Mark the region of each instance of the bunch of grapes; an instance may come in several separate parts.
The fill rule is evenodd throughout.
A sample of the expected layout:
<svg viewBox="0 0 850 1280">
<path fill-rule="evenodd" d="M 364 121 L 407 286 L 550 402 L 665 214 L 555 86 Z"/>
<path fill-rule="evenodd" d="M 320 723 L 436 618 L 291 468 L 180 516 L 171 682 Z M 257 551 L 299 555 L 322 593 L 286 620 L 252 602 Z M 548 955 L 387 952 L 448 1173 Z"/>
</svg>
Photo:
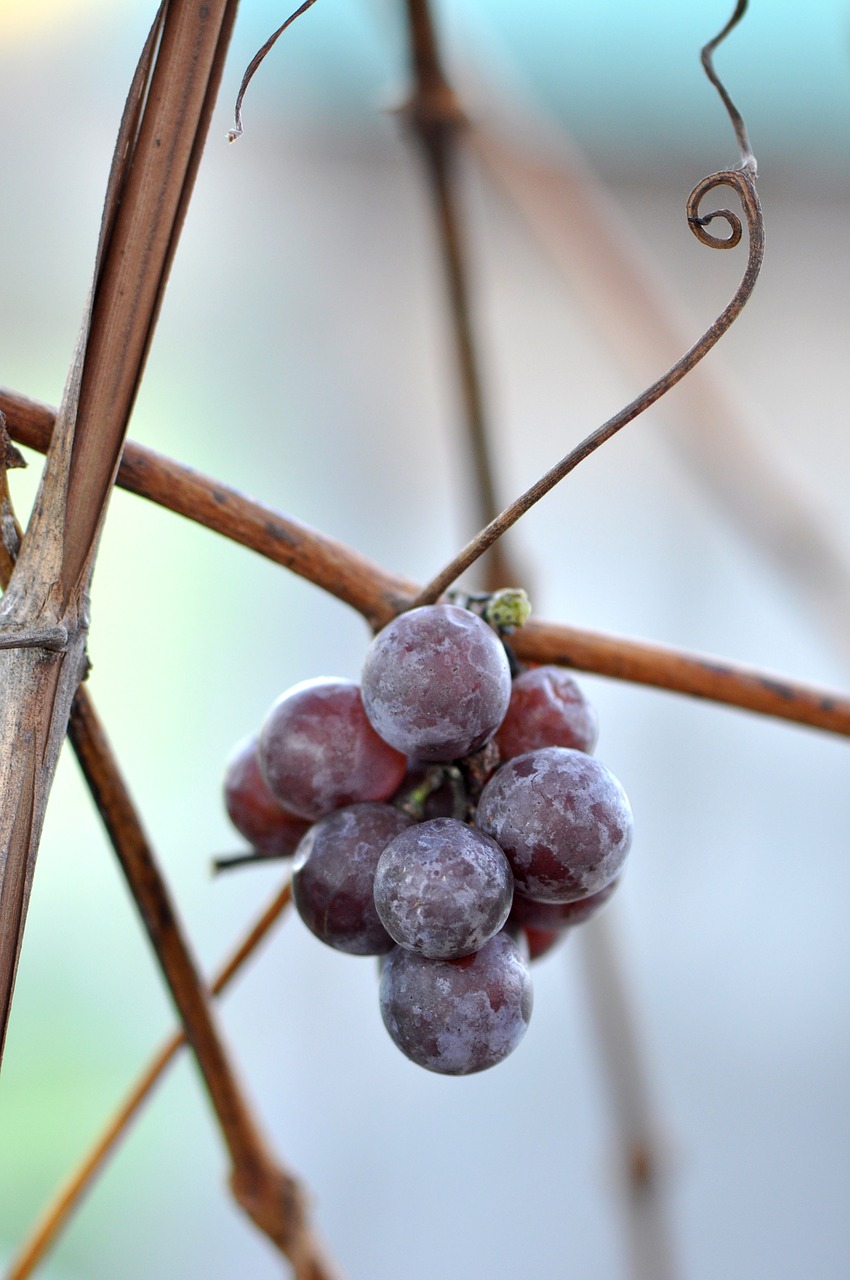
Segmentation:
<svg viewBox="0 0 850 1280">
<path fill-rule="evenodd" d="M 294 686 L 273 705 L 257 737 L 238 747 L 226 772 L 225 799 L 232 822 L 262 856 L 293 855 L 293 899 L 300 916 L 318 939 L 343 952 L 381 957 L 380 1008 L 387 1031 L 404 1054 L 428 1070 L 456 1076 L 480 1071 L 506 1058 L 525 1034 L 533 1004 L 528 964 L 595 912 L 611 895 L 631 840 L 633 815 L 617 778 L 591 755 L 597 736 L 597 717 L 572 678 L 556 666 L 540 666 L 512 676 L 508 653 L 497 631 L 475 611 L 440 603 L 402 613 L 376 636 L 367 653 L 360 683 L 323 678 Z"/>
</svg>

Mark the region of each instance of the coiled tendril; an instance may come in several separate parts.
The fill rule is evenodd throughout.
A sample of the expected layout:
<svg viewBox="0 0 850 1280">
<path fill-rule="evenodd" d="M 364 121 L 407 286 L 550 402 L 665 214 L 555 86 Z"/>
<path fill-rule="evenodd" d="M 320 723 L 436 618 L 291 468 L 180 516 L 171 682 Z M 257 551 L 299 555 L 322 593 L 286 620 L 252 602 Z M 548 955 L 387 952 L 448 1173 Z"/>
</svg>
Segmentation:
<svg viewBox="0 0 850 1280">
<path fill-rule="evenodd" d="M 702 215 L 699 208 L 708 193 L 721 187 L 734 189 L 740 200 L 747 225 L 749 248 L 747 266 L 733 298 L 705 333 L 666 373 L 616 415 L 596 429 L 490 523 L 425 587 L 409 607 L 432 603 L 513 524 L 583 460 L 662 397 L 688 373 L 719 340 L 737 318 L 753 291 L 764 257 L 764 230 L 763 217 L 755 183 L 757 167 L 743 120 L 713 68 L 713 51 L 740 20 L 747 7 L 747 0 L 738 0 L 732 17 L 722 31 L 700 51 L 707 76 L 719 92 L 734 129 L 741 159 L 739 169 L 719 171 L 701 180 L 690 193 L 686 205 L 688 224 L 700 243 L 717 250 L 736 248 L 743 238 L 743 221 L 735 211 L 725 208 Z M 730 233 L 726 236 L 717 236 L 706 228 L 716 219 L 724 221 Z"/>
</svg>

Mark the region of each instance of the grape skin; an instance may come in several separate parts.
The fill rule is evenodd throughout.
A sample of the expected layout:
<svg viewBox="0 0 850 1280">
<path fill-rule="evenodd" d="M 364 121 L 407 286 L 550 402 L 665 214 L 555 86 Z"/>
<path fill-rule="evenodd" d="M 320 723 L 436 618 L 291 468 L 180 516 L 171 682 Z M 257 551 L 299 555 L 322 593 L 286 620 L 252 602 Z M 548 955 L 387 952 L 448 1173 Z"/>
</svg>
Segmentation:
<svg viewBox="0 0 850 1280">
<path fill-rule="evenodd" d="M 503 760 L 507 760 L 529 751 L 552 746 L 568 747 L 592 753 L 598 737 L 598 715 L 575 680 L 564 669 L 551 665 L 544 665 L 521 673 L 513 681 L 509 708 L 495 739 Z"/>
<path fill-rule="evenodd" d="M 510 919 L 527 928 L 542 930 L 558 930 L 584 923 L 605 905 L 619 884 L 619 878 L 615 878 L 602 889 L 586 897 L 562 903 L 536 901 L 519 892 L 515 893 L 510 915 Z"/>
<path fill-rule="evenodd" d="M 301 919 L 319 939 L 335 949 L 358 955 L 380 955 L 391 951 L 395 943 L 385 930 L 375 910 L 373 888 L 376 865 L 386 845 L 412 823 L 412 819 L 390 805 L 374 803 L 361 803 L 334 811 L 313 825 L 299 845 L 293 866 L 292 882 L 293 900 Z"/>
<path fill-rule="evenodd" d="M 526 1032 L 532 1009 L 532 988 L 528 968 L 516 943 L 505 931 L 496 934 L 479 952 L 459 960 L 433 960 L 398 946 L 383 963 L 380 986 L 380 1008 L 385 1027 L 395 1043 L 409 1059 L 430 1071 L 450 1075 L 464 1075 L 482 1071 L 500 1062 L 514 1050 Z"/>
<path fill-rule="evenodd" d="M 405 773 L 407 760 L 378 736 L 365 716 L 359 686 L 353 681 L 331 678 L 323 678 L 299 683 L 275 701 L 261 729 L 258 756 L 261 770 L 271 792 L 288 810 L 313 821 L 338 808 L 358 802 L 386 801 L 400 785 Z"/>
<path fill-rule="evenodd" d="M 476 952 L 505 924 L 513 897 L 513 877 L 507 859 L 495 841 L 463 823 L 451 818 L 439 818 L 414 825 L 394 838 L 383 851 L 375 873 L 374 895 L 377 912 L 386 930 L 397 943 L 430 958 L 455 959 Z"/>
<path fill-rule="evenodd" d="M 282 808 L 270 791 L 260 771 L 257 755 L 257 738 L 251 737 L 240 742 L 234 750 L 226 767 L 223 786 L 225 806 L 231 822 L 256 851 L 274 857 L 286 857 L 292 854 L 310 825 L 306 820 Z"/>
<path fill-rule="evenodd" d="M 375 637 L 367 653 L 362 675 L 363 700 L 369 720 L 381 737 L 405 754 L 427 761 L 448 761 L 468 755 L 490 739 L 504 717 L 510 699 L 510 669 L 503 645 L 490 627 L 470 611 L 451 605 L 430 605 L 400 614 Z"/>
<path fill-rule="evenodd" d="M 520 892 L 530 898 L 551 902 L 568 902 L 598 892 L 616 876 L 626 856 L 631 841 L 633 822 L 629 801 L 617 779 L 596 759 L 574 749 L 555 747 L 530 752 L 510 760 L 495 772 L 481 793 L 475 825 L 496 840 L 508 857 Z"/>
</svg>

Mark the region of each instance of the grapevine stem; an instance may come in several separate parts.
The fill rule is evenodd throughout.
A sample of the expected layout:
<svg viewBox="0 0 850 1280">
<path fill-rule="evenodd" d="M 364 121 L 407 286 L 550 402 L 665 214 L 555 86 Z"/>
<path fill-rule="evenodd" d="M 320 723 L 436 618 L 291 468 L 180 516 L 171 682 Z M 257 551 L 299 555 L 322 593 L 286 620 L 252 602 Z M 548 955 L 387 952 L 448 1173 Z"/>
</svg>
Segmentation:
<svg viewBox="0 0 850 1280">
<path fill-rule="evenodd" d="M 418 587 L 410 580 L 391 573 L 341 543 L 244 496 L 224 484 L 128 440 L 117 477 L 118 485 L 219 533 L 292 570 L 356 609 L 373 628 L 378 628 L 412 603 Z M 532 618 L 512 638 L 512 648 L 520 660 L 555 663 L 591 673 L 684 694 L 850 737 L 850 696 L 844 691 L 808 685 L 794 679 L 718 658 Z M 25 446 L 46 452 L 55 418 L 55 410 L 9 390 L 0 390 L 0 411 L 5 412 L 10 436 Z"/>
</svg>

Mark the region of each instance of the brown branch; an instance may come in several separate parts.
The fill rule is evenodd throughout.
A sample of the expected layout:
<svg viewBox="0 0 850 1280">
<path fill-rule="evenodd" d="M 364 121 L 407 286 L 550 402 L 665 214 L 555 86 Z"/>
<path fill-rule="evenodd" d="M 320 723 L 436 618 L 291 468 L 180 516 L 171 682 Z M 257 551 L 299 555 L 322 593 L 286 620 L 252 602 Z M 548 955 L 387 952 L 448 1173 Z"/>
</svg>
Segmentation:
<svg viewBox="0 0 850 1280">
<path fill-rule="evenodd" d="M 707 655 L 700 655 L 654 644 L 531 619 L 510 641 L 518 656 L 527 661 L 555 664 L 707 700 L 830 731 L 843 736 L 850 736 L 850 694 L 804 684 L 789 678 Z"/>
<path fill-rule="evenodd" d="M 469 254 L 464 231 L 458 177 L 458 139 L 467 124 L 455 94 L 445 77 L 428 0 L 406 0 L 411 62 L 414 88 L 401 113 L 417 141 L 433 199 L 435 222 L 441 250 L 453 332 L 455 357 L 464 413 L 465 434 L 472 463 L 474 516 L 476 525 L 489 523 L 501 509 L 497 501 L 477 345 L 471 320 L 469 274 Z M 517 582 L 501 544 L 490 548 L 484 567 L 484 588 L 492 591 Z"/>
<path fill-rule="evenodd" d="M 288 517 L 284 517 L 193 470 L 129 441 L 118 475 L 118 484 L 220 533 L 289 568 L 352 606 L 376 628 L 410 605 L 417 591 L 415 583 L 391 574 L 343 545 Z M 850 736 L 850 696 L 846 692 L 809 686 L 795 680 L 717 658 L 532 618 L 511 640 L 518 657 L 531 662 L 552 662 L 588 672 L 667 690 Z M 6 414 L 9 432 L 18 442 L 43 451 L 48 444 L 54 411 L 10 391 L 0 391 L 0 409 Z"/>
<path fill-rule="evenodd" d="M 248 1106 L 211 1011 L 205 991 L 167 889 L 109 745 L 85 688 L 77 692 L 69 727 L 69 737 L 145 925 L 212 1102 L 232 1164 L 230 1179 L 235 1198 L 256 1224 L 292 1263 L 296 1280 L 330 1280 L 334 1273 L 311 1229 L 304 1192 L 292 1174 L 284 1170 L 272 1156 Z"/>
<path fill-rule="evenodd" d="M 355 608 L 376 629 L 409 604 L 418 587 L 410 580 L 390 574 L 349 548 L 312 528 L 244 496 L 224 484 L 138 444 L 127 441 L 117 477 L 117 485 L 211 529 L 289 569 Z M 7 412 L 9 431 L 17 442 L 43 453 L 48 448 L 56 411 L 12 391 L 0 389 L 0 410 Z"/>
<path fill-rule="evenodd" d="M 52 1247 L 124 1136 L 135 1118 L 186 1041 L 185 1031 L 177 1030 L 156 1052 L 84 1158 L 60 1187 L 8 1265 L 4 1280 L 27 1280 Z M 215 996 L 223 992 L 279 918 L 291 901 L 291 890 L 288 882 L 272 901 L 237 946 L 210 986 L 211 995 Z"/>
</svg>

